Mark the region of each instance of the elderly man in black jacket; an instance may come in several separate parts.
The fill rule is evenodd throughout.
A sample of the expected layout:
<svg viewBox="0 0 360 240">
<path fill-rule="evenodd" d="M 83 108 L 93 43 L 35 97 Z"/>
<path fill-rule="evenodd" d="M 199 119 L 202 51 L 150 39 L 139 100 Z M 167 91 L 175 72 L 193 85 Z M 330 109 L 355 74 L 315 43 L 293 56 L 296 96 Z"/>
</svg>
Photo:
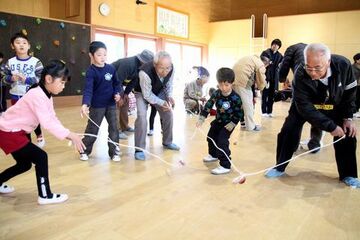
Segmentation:
<svg viewBox="0 0 360 240">
<path fill-rule="evenodd" d="M 285 82 L 288 74 L 291 68 L 293 74 L 299 66 L 304 64 L 304 50 L 307 44 L 302 43 L 298 43 L 288 47 L 285 51 L 284 56 L 279 68 L 279 82 Z M 310 136 L 310 140 L 304 141 L 307 146 L 309 150 L 313 150 L 312 153 L 316 153 L 320 150 L 321 142 L 322 136 L 323 138 L 323 133 L 321 129 L 311 126 Z M 301 146 L 303 143 L 301 141 Z"/>
<path fill-rule="evenodd" d="M 316 127 L 331 133 L 335 141 L 346 134 L 345 138 L 334 144 L 335 156 L 339 175 L 339 179 L 349 186 L 356 188 L 360 188 L 360 182 L 357 176 L 356 149 L 357 142 L 356 137 L 356 128 L 352 120 L 355 109 L 356 82 L 353 75 L 350 62 L 344 57 L 337 55 L 331 55 L 328 47 L 322 44 L 309 44 L 304 51 L 304 56 L 305 60 L 304 65 L 300 65 L 294 76 L 294 98 L 287 117 L 281 130 L 278 136 L 276 161 L 280 164 L 291 158 L 299 142 L 299 138 L 303 124 L 307 121 Z M 275 178 L 283 175 L 287 164 L 282 164 L 268 171 L 265 175 L 269 178 Z"/>
</svg>

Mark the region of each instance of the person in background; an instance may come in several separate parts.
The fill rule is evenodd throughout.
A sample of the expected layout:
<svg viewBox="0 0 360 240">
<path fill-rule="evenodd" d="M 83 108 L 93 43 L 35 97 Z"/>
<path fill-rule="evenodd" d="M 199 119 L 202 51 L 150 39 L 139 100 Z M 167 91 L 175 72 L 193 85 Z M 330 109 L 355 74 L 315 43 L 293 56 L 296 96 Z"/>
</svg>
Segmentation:
<svg viewBox="0 0 360 240">
<path fill-rule="evenodd" d="M 0 52 L 0 116 L 2 112 L 6 111 L 7 107 L 6 96 L 6 92 L 7 88 L 6 83 L 2 81 L 3 77 L 2 76 L 4 70 L 3 59 L 4 61 L 4 56 L 2 52 Z"/>
<path fill-rule="evenodd" d="M 138 74 L 142 65 L 153 60 L 154 54 L 148 50 L 144 50 L 135 56 L 120 59 L 116 61 L 112 64 L 116 70 L 117 78 L 121 85 L 125 86 L 125 90 L 121 92 L 122 101 L 119 101 L 119 139 L 127 139 L 128 137 L 125 132 L 134 132 L 134 128 L 130 127 L 129 124 L 128 112 L 129 110 L 129 95 L 132 91 L 139 80 Z"/>
<path fill-rule="evenodd" d="M 270 63 L 266 69 L 266 79 L 267 83 L 262 93 L 262 104 L 261 102 L 262 116 L 265 117 L 273 117 L 273 113 L 274 93 L 278 88 L 277 69 L 283 57 L 281 53 L 278 50 L 282 47 L 282 42 L 278 39 L 274 39 L 271 43 L 271 47 L 266 50 L 262 52 L 261 56 L 265 57 L 270 59 Z"/>
<path fill-rule="evenodd" d="M 356 53 L 353 58 L 354 62 L 352 65 L 352 69 L 354 74 L 354 76 L 357 82 L 357 86 L 356 103 L 356 112 L 353 117 L 360 118 L 360 110 L 359 112 L 360 106 L 360 53 Z"/>
<path fill-rule="evenodd" d="M 38 83 L 43 69 L 43 65 L 39 59 L 35 57 L 29 55 L 29 51 L 31 46 L 27 36 L 20 32 L 14 34 L 10 40 L 11 44 L 11 48 L 15 51 L 15 57 L 9 59 L 6 64 L 4 68 L 3 81 L 10 85 L 10 91 L 11 104 L 14 105 L 29 89 L 33 85 Z M 40 125 L 34 131 L 36 135 L 37 139 L 37 145 L 41 148 L 45 146 L 45 138 L 43 137 Z M 31 139 L 31 135 L 29 133 L 28 137 Z"/>
<path fill-rule="evenodd" d="M 244 117 L 246 130 L 251 131 L 260 131 L 261 127 L 255 123 L 254 116 L 254 98 L 253 89 L 256 85 L 258 89 L 263 90 L 266 84 L 266 78 L 265 74 L 266 68 L 269 64 L 270 60 L 264 56 L 258 57 L 260 56 L 252 55 L 250 56 L 246 56 L 238 60 L 235 64 L 233 68 L 235 75 L 235 80 L 233 86 L 234 91 L 240 96 L 242 101 L 244 112 Z"/>
<path fill-rule="evenodd" d="M 183 99 L 185 107 L 185 110 L 190 113 L 199 113 L 201 110 L 202 102 L 203 104 L 206 100 L 203 93 L 203 86 L 208 82 L 209 78 L 209 73 L 207 69 L 201 66 L 199 67 L 193 67 L 193 68 L 196 72 L 196 79 L 185 85 Z"/>
</svg>

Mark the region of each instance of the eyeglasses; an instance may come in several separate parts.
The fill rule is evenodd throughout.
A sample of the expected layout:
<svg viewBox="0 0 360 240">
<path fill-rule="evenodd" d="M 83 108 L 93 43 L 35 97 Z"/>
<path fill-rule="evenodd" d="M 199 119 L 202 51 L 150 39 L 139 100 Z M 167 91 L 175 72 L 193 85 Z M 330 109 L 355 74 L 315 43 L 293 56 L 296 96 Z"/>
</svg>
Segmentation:
<svg viewBox="0 0 360 240">
<path fill-rule="evenodd" d="M 324 66 L 320 67 L 310 68 L 307 66 L 302 67 L 308 72 L 314 72 L 312 71 L 317 72 L 322 72 L 323 70 L 326 66 L 325 64 Z"/>
<path fill-rule="evenodd" d="M 160 71 L 171 71 L 172 70 L 172 66 L 166 67 L 162 67 L 156 66 L 156 68 Z"/>
</svg>

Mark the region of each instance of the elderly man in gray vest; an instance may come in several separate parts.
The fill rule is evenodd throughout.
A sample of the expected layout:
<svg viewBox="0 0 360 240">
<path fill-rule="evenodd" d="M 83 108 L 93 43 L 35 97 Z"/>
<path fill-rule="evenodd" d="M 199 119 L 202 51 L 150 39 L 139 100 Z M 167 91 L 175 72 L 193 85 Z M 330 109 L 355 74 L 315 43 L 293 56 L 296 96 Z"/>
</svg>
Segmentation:
<svg viewBox="0 0 360 240">
<path fill-rule="evenodd" d="M 139 85 L 135 87 L 135 93 L 137 109 L 137 118 L 135 122 L 135 146 L 144 150 L 146 146 L 147 114 L 148 105 L 151 104 L 155 106 L 160 115 L 163 134 L 162 141 L 164 148 L 172 150 L 179 150 L 180 148 L 172 142 L 173 138 L 172 129 L 173 131 L 173 114 L 172 109 L 175 103 L 172 97 L 173 83 L 173 67 L 170 55 L 164 51 L 160 51 L 155 55 L 154 60 L 141 66 L 139 74 Z M 135 154 L 135 160 L 145 160 L 145 155 L 143 151 L 139 149 L 136 149 Z"/>
</svg>

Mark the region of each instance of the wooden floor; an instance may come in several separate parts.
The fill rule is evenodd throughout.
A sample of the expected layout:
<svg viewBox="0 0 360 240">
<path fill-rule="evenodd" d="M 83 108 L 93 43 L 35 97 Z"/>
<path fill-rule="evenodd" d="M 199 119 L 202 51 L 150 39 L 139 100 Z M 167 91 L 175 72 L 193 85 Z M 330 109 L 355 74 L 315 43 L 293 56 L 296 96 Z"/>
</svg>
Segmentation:
<svg viewBox="0 0 360 240">
<path fill-rule="evenodd" d="M 148 150 L 176 166 L 170 167 L 150 155 L 146 161 L 134 161 L 133 150 L 122 147 L 122 160 L 118 163 L 111 162 L 107 156 L 106 135 L 106 123 L 101 129 L 101 135 L 88 162 L 80 161 L 74 149 L 69 147 L 67 141 L 59 141 L 46 132 L 46 150 L 49 155 L 50 172 L 52 191 L 69 193 L 69 200 L 63 204 L 48 206 L 38 206 L 34 169 L 9 181 L 17 190 L 13 193 L 0 196 L 0 239 L 46 239 L 63 240 L 98 239 L 105 240 L 192 239 L 277 239 L 360 239 L 360 190 L 352 189 L 339 182 L 336 167 L 333 148 L 329 147 L 314 155 L 307 155 L 290 164 L 286 176 L 275 180 L 269 180 L 260 175 L 249 177 L 244 185 L 232 185 L 232 179 L 238 175 L 234 172 L 223 176 L 210 175 L 209 170 L 217 164 L 203 164 L 202 159 L 207 153 L 207 146 L 205 138 L 200 132 L 195 133 L 196 117 L 186 116 L 179 105 L 174 114 L 174 142 L 181 146 L 180 153 L 162 149 L 161 143 L 161 133 L 157 116 L 155 135 L 147 138 Z M 236 129 L 231 139 L 231 146 L 233 161 L 243 172 L 254 172 L 274 165 L 275 158 L 276 136 L 280 129 L 289 107 L 289 103 L 275 103 L 275 118 L 261 120 L 258 103 L 256 119 L 264 126 L 261 132 L 247 132 Z M 77 132 L 83 132 L 87 121 L 79 116 L 79 107 L 57 109 L 58 116 L 64 125 Z M 0 152 L 0 170 L 4 169 L 15 163 L 11 157 Z M 133 146 L 133 134 L 127 140 L 120 143 Z M 328 143 L 333 140 L 327 133 L 323 142 Z M 182 167 L 178 164 L 179 160 L 186 161 L 186 166 Z M 304 137 L 308 137 L 309 128 L 307 124 Z M 202 129 L 207 133 L 209 120 Z M 360 130 L 360 120 L 356 123 Z"/>
</svg>

